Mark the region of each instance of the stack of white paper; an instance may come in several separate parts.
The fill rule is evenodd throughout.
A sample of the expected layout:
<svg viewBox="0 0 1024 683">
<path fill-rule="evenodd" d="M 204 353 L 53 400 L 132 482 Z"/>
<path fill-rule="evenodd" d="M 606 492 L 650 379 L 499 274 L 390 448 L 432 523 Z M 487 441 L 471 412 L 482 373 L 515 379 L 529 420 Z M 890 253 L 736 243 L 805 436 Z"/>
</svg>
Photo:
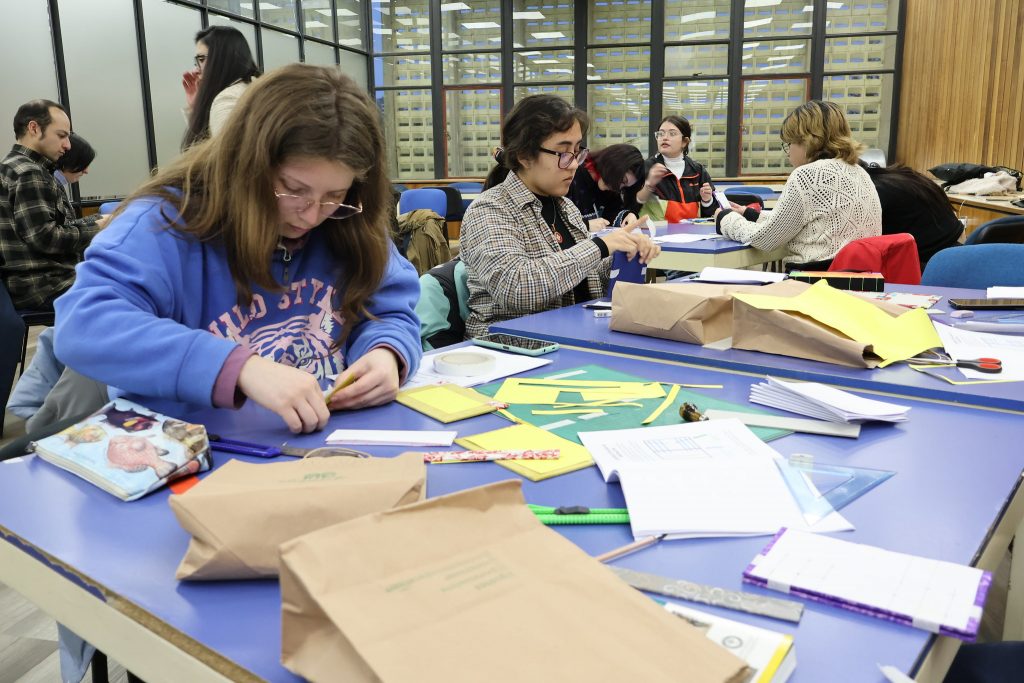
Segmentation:
<svg viewBox="0 0 1024 683">
<path fill-rule="evenodd" d="M 692 278 L 693 281 L 699 282 L 725 284 L 766 284 L 779 282 L 789 277 L 784 273 L 780 273 L 752 270 L 707 266 L 701 270 L 699 276 Z"/>
<path fill-rule="evenodd" d="M 372 430 L 350 429 L 336 429 L 325 439 L 328 445 L 388 445 L 411 446 L 451 446 L 457 435 L 457 431 L 401 430 Z"/>
<path fill-rule="evenodd" d="M 737 420 L 719 420 L 633 429 L 578 433 L 579 438 L 592 455 L 606 481 L 617 479 L 621 482 L 634 538 L 664 535 L 671 538 L 717 537 L 773 534 L 783 526 L 822 533 L 853 529 L 842 516 L 834 512 L 811 527 L 805 520 L 775 461 L 780 456 Z"/>
<path fill-rule="evenodd" d="M 848 423 L 872 421 L 897 422 L 906 421 L 909 407 L 860 397 L 836 388 L 813 382 L 788 382 L 768 376 L 767 383 L 752 384 L 750 395 L 751 402 L 831 422 L 843 422 Z"/>
</svg>

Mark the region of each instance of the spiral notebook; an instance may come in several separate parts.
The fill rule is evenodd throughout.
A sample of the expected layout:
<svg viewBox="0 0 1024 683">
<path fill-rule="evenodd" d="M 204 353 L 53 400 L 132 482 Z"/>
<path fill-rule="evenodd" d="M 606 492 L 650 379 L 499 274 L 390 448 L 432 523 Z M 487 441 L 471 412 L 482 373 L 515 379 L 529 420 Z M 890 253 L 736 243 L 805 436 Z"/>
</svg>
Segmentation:
<svg viewBox="0 0 1024 683">
<path fill-rule="evenodd" d="M 973 567 L 901 553 L 815 534 L 782 528 L 743 572 L 743 581 L 796 596 L 967 641 L 973 641 L 977 636 L 984 605 L 992 578 L 991 573 Z"/>
</svg>

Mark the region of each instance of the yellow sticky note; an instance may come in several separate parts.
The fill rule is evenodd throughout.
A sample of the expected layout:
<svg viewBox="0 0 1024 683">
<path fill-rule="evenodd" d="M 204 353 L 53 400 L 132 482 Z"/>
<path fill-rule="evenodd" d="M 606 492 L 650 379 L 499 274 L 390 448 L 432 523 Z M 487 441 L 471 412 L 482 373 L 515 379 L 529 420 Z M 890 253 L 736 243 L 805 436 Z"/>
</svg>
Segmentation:
<svg viewBox="0 0 1024 683">
<path fill-rule="evenodd" d="M 733 294 L 735 298 L 761 310 L 782 310 L 802 313 L 858 342 L 872 345 L 874 353 L 883 359 L 880 367 L 912 357 L 926 350 L 943 346 L 925 309 L 914 309 L 894 318 L 868 301 L 831 287 L 824 281 L 819 281 L 796 297 L 783 297 L 755 294 Z"/>
<path fill-rule="evenodd" d="M 456 443 L 470 450 L 535 450 L 560 449 L 560 457 L 555 460 L 512 460 L 496 461 L 499 465 L 519 474 L 532 481 L 538 481 L 577 470 L 593 464 L 593 460 L 589 452 L 581 445 L 565 439 L 540 428 L 529 424 L 518 424 L 512 426 L 484 433 L 457 439 Z"/>
</svg>

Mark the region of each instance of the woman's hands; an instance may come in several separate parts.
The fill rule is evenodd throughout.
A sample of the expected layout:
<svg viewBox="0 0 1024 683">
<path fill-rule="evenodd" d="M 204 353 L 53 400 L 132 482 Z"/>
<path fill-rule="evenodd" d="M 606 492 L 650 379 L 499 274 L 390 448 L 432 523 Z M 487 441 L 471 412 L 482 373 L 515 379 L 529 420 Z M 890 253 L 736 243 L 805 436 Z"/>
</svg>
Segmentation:
<svg viewBox="0 0 1024 683">
<path fill-rule="evenodd" d="M 619 252 L 626 253 L 629 261 L 639 254 L 640 262 L 646 264 L 659 255 L 662 248 L 653 242 L 649 237 L 635 231 L 638 226 L 643 224 L 644 220 L 638 220 L 628 225 L 601 236 L 610 253 Z"/>
<path fill-rule="evenodd" d="M 387 348 L 380 347 L 370 351 L 353 363 L 337 377 L 335 386 L 343 386 L 331 397 L 329 405 L 330 410 L 353 409 L 382 405 L 391 401 L 396 397 L 400 382 L 398 360 L 394 352 Z"/>
<path fill-rule="evenodd" d="M 201 78 L 201 74 L 196 70 L 184 72 L 182 76 L 182 85 L 185 92 L 187 107 L 190 111 L 193 107 L 195 98 Z"/>
<path fill-rule="evenodd" d="M 278 414 L 285 422 L 293 433 L 310 432 L 325 428 L 329 417 L 329 411 L 318 382 L 314 376 L 304 371 L 256 355 L 249 357 L 243 365 L 237 381 L 238 388 L 247 396 L 260 405 Z"/>
</svg>

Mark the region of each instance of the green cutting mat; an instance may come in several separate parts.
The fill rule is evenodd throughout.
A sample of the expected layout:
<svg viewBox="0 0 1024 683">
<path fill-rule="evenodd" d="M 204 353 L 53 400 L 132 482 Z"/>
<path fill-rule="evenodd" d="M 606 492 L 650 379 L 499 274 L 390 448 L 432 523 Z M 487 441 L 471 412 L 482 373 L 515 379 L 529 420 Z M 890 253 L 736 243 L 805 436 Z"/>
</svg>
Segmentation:
<svg viewBox="0 0 1024 683">
<path fill-rule="evenodd" d="M 600 431 L 637 428 L 664 401 L 664 397 L 647 399 L 630 400 L 643 406 L 602 407 L 607 414 L 580 420 L 581 415 L 533 415 L 532 411 L 538 409 L 552 409 L 550 405 L 517 404 L 509 407 L 508 411 L 519 419 L 535 426 L 542 427 L 556 423 L 562 424 L 547 431 L 577 443 L 581 443 L 577 435 L 578 431 Z M 708 394 L 681 388 L 673 404 L 648 426 L 680 424 L 679 407 L 686 402 L 694 403 L 702 413 L 708 409 L 721 409 L 766 415 L 769 411 L 753 408 L 747 404 L 739 404 L 714 398 Z M 576 368 L 557 371 L 541 376 L 547 378 L 624 382 L 629 381 L 651 382 L 660 380 L 642 378 L 596 365 L 587 365 Z M 752 427 L 751 431 L 765 442 L 790 434 L 790 430 Z M 480 392 L 492 397 L 496 394 L 504 380 L 475 388 Z M 560 398 L 572 402 L 582 402 L 582 397 L 578 393 L 562 392 Z"/>
</svg>

